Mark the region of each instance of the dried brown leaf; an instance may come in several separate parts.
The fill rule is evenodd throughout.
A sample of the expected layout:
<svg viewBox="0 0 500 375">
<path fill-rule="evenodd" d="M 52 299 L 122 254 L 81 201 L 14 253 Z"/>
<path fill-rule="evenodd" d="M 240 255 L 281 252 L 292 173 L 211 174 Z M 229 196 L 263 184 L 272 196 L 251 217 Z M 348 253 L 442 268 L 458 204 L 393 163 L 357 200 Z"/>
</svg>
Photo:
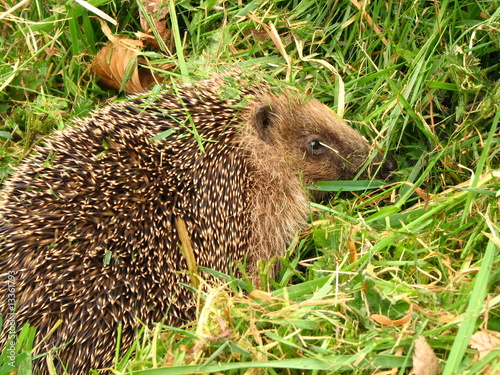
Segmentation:
<svg viewBox="0 0 500 375">
<path fill-rule="evenodd" d="M 411 320 L 413 312 L 413 307 L 411 304 L 410 307 L 409 311 L 405 316 L 401 318 L 396 320 L 392 320 L 389 318 L 383 315 L 376 314 L 372 314 L 370 317 L 372 320 L 380 324 L 388 326 L 401 326 L 409 323 Z"/>
<path fill-rule="evenodd" d="M 155 80 L 150 70 L 139 66 L 139 63 L 146 63 L 137 56 L 141 52 L 129 41 L 138 42 L 127 38 L 118 38 L 114 37 L 114 41 L 112 41 L 102 48 L 94 58 L 92 64 L 92 70 L 102 81 L 106 85 L 115 89 L 123 89 L 128 93 L 143 93 L 147 91 L 155 81 Z M 123 86 L 124 80 L 126 84 Z"/>
<path fill-rule="evenodd" d="M 159 36 L 167 44 L 165 44 L 168 50 L 172 50 L 173 42 L 173 36 L 170 30 L 166 26 L 166 21 L 154 21 L 154 24 Z M 143 42 L 154 49 L 161 49 L 159 44 L 157 40 L 152 33 L 148 34 L 141 33 L 144 37 Z"/>
<path fill-rule="evenodd" d="M 479 359 L 481 359 L 486 355 L 493 349 L 500 349 L 500 333 L 498 332 L 487 330 L 484 330 L 474 333 L 469 343 L 469 346 L 474 349 L 478 350 L 479 354 Z"/>
<path fill-rule="evenodd" d="M 146 64 L 145 59 L 140 58 L 139 55 L 144 45 L 142 41 L 114 35 L 106 23 L 100 20 L 102 30 L 110 42 L 100 50 L 93 60 L 91 69 L 96 75 L 102 79 L 102 83 L 114 89 L 122 89 L 128 93 L 143 93 L 147 91 L 155 81 L 155 79 L 150 70 L 139 66 L 139 64 Z"/>
<path fill-rule="evenodd" d="M 356 250 L 356 247 L 353 241 L 349 240 L 347 241 L 347 245 L 349 252 L 349 259 L 350 263 L 354 263 L 358 258 L 358 254 Z"/>
<path fill-rule="evenodd" d="M 168 1 L 162 0 L 142 0 L 143 4 L 147 14 L 153 24 L 153 26 L 156 30 L 157 34 L 162 40 L 167 48 L 167 49 L 171 49 L 172 41 L 173 40 L 171 32 L 167 27 L 166 22 L 166 18 L 169 12 Z M 141 11 L 140 18 L 140 23 L 143 33 L 138 34 L 140 39 L 144 40 L 144 43 L 153 48 L 160 49 L 159 43 L 154 34 L 144 14 Z"/>
<path fill-rule="evenodd" d="M 100 24 L 103 32 L 110 42 L 111 42 L 115 44 L 121 44 L 127 47 L 140 49 L 144 46 L 142 42 L 140 41 L 124 37 L 116 36 L 111 32 L 111 30 L 103 20 L 99 19 Z"/>
<path fill-rule="evenodd" d="M 190 272 L 190 277 L 192 285 L 196 288 L 200 287 L 199 286 L 198 269 L 196 259 L 188 231 L 184 220 L 179 217 L 175 217 L 175 224 L 177 231 L 179 239 L 181 243 L 180 249 L 184 259 Z"/>
<path fill-rule="evenodd" d="M 500 333 L 498 332 L 487 330 L 482 330 L 472 335 L 471 340 L 470 338 L 469 346 L 479 352 L 478 360 L 480 360 L 489 353 L 493 350 L 500 350 Z M 492 375 L 496 374 L 494 369 L 490 367 L 487 367 L 482 370 L 482 374 L 488 375 Z"/>
<path fill-rule="evenodd" d="M 152 20 L 156 22 L 164 20 L 167 15 L 169 11 L 168 1 L 162 0 L 143 0 L 142 2 L 147 13 Z M 147 21 L 142 13 L 140 15 L 140 23 L 142 30 L 146 33 L 150 33 L 151 31 Z"/>
<path fill-rule="evenodd" d="M 426 340 L 424 336 L 419 336 L 415 341 L 414 351 L 413 356 L 413 375 L 437 375 L 441 373 L 441 367 L 437 358 L 433 350 L 430 346 Z"/>
</svg>

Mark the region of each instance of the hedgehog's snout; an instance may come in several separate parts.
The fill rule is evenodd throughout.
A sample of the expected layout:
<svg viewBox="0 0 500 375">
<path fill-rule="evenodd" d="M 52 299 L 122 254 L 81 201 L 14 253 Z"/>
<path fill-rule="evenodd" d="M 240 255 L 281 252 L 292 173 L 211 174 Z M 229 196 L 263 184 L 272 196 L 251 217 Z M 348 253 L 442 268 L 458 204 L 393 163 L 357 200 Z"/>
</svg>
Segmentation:
<svg viewBox="0 0 500 375">
<path fill-rule="evenodd" d="M 371 169 L 372 175 L 375 174 L 375 177 L 380 179 L 387 180 L 393 177 L 392 171 L 393 173 L 397 168 L 397 163 L 394 158 L 390 156 L 386 156 L 385 159 L 379 154 L 374 158 Z"/>
</svg>

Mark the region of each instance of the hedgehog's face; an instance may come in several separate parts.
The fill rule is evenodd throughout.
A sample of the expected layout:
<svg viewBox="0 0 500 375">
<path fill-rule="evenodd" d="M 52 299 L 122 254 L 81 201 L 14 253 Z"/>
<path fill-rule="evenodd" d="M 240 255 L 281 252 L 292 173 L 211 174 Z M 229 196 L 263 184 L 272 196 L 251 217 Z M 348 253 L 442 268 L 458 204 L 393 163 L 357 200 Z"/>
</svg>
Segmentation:
<svg viewBox="0 0 500 375">
<path fill-rule="evenodd" d="M 301 176 L 304 185 L 310 185 L 319 181 L 330 180 L 344 180 L 353 179 L 364 166 L 370 157 L 371 149 L 367 141 L 356 131 L 341 120 L 327 107 L 316 100 L 305 102 L 287 95 L 268 98 L 269 103 L 258 108 L 255 113 L 255 125 L 260 136 L 263 141 L 280 153 L 297 175 Z M 373 163 L 378 165 L 369 166 L 364 174 L 364 178 L 369 177 L 372 172 L 379 168 L 380 159 L 377 155 Z M 379 169 L 380 177 L 385 178 L 393 168 L 392 164 Z"/>
</svg>

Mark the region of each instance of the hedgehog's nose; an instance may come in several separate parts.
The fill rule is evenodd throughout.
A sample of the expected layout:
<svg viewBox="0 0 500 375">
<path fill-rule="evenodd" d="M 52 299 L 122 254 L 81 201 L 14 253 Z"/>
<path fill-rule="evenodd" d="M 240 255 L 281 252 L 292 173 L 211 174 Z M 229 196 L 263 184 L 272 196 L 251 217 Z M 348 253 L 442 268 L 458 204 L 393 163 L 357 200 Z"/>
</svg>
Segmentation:
<svg viewBox="0 0 500 375">
<path fill-rule="evenodd" d="M 388 155 L 382 163 L 382 157 L 379 155 L 377 155 L 374 160 L 372 168 L 373 173 L 377 173 L 376 177 L 381 179 L 386 180 L 392 177 L 392 172 L 397 169 L 397 164 L 394 158 Z"/>
</svg>

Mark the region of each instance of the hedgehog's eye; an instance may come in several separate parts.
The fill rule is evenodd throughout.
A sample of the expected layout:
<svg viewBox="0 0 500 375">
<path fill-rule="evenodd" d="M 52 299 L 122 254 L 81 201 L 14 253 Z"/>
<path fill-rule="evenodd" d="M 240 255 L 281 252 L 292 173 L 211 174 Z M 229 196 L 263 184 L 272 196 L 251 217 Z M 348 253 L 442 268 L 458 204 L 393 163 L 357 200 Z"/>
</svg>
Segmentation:
<svg viewBox="0 0 500 375">
<path fill-rule="evenodd" d="M 327 149 L 326 145 L 319 140 L 317 139 L 313 139 L 315 140 L 311 140 L 308 144 L 309 149 L 312 154 L 313 155 L 317 155 L 321 154 Z"/>
<path fill-rule="evenodd" d="M 312 151 L 318 150 L 324 147 L 321 142 L 317 140 L 312 140 L 314 141 L 309 142 L 309 146 Z"/>
</svg>

